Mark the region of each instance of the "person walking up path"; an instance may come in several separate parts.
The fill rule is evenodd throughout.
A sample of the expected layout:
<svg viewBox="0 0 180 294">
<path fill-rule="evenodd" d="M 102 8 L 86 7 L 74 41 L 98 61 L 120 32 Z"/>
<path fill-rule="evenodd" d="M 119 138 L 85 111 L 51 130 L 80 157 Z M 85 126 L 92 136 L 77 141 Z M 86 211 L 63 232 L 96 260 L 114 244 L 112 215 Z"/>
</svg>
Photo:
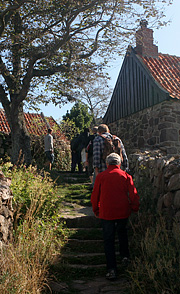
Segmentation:
<svg viewBox="0 0 180 294">
<path fill-rule="evenodd" d="M 105 255 L 106 257 L 107 269 L 107 273 L 106 278 L 110 280 L 116 279 L 117 275 L 117 267 L 115 251 L 115 234 L 117 229 L 119 243 L 119 247 L 120 255 L 123 261 L 127 261 L 129 259 L 129 255 L 128 238 L 126 226 L 128 221 L 128 218 L 132 212 L 137 212 L 139 208 L 139 196 L 133 182 L 132 178 L 129 174 L 124 171 L 120 169 L 121 163 L 121 157 L 116 153 L 112 153 L 106 157 L 107 169 L 97 175 L 94 186 L 93 191 L 91 195 L 91 200 L 93 211 L 96 216 L 101 219 L 102 223 Z"/>
<path fill-rule="evenodd" d="M 98 128 L 97 135 L 93 142 L 93 163 L 94 169 L 93 186 L 94 184 L 95 178 L 98 174 L 99 173 L 106 170 L 107 166 L 106 165 L 106 160 L 102 157 L 105 146 L 105 138 L 112 139 L 112 135 L 110 133 L 108 126 L 105 124 L 100 124 Z M 130 170 L 129 169 L 129 165 L 127 155 L 123 144 L 120 138 L 117 137 L 119 141 L 120 140 L 122 155 L 123 160 L 122 164 L 122 168 L 126 171 Z"/>
</svg>

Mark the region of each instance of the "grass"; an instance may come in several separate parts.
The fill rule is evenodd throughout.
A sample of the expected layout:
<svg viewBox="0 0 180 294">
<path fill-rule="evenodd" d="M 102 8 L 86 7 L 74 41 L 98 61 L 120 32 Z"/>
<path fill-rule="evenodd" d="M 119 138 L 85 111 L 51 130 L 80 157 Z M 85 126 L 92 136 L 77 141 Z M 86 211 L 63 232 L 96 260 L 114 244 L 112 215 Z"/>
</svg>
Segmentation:
<svg viewBox="0 0 180 294">
<path fill-rule="evenodd" d="M 90 192 L 88 183 L 87 185 L 81 184 L 83 185 L 70 184 L 62 185 L 62 184 L 57 187 L 57 195 L 59 195 L 61 202 L 65 201 L 68 203 L 75 203 L 81 205 L 90 206 L 91 204 L 90 200 L 91 196 L 91 190 Z"/>
</svg>

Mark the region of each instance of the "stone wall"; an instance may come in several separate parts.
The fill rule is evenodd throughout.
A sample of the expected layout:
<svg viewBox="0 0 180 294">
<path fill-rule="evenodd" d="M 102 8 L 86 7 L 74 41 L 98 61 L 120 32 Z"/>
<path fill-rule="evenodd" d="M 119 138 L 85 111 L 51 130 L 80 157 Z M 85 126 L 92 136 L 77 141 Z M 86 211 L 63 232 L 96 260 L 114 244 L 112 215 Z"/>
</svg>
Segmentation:
<svg viewBox="0 0 180 294">
<path fill-rule="evenodd" d="M 136 183 L 142 182 L 145 183 L 149 181 L 152 185 L 152 197 L 157 199 L 157 207 L 159 211 L 165 215 L 171 220 L 175 218 L 180 222 L 180 156 L 173 157 L 169 156 L 164 156 L 160 150 L 154 151 L 145 151 L 139 154 L 140 153 L 131 154 L 129 157 L 130 164 L 130 168 L 133 174 Z"/>
<path fill-rule="evenodd" d="M 158 148 L 162 151 L 167 155 L 171 154 L 172 155 L 180 154 L 180 101 L 173 99 L 169 101 L 165 101 L 152 107 L 148 108 L 112 123 L 109 126 L 112 134 L 118 135 L 122 140 L 126 148 L 127 153 L 129 154 L 145 148 L 150 149 Z"/>
<path fill-rule="evenodd" d="M 9 187 L 11 183 L 11 181 L 9 178 L 5 178 L 2 172 L 0 170 L 0 245 L 5 244 L 6 244 L 11 241 L 12 241 L 13 225 L 13 217 L 12 198 L 13 196 L 11 191 Z"/>
<path fill-rule="evenodd" d="M 4 159 L 6 159 L 4 158 L 11 155 L 11 139 L 10 135 L 4 134 L 5 133 L 0 133 L 0 157 Z"/>
</svg>

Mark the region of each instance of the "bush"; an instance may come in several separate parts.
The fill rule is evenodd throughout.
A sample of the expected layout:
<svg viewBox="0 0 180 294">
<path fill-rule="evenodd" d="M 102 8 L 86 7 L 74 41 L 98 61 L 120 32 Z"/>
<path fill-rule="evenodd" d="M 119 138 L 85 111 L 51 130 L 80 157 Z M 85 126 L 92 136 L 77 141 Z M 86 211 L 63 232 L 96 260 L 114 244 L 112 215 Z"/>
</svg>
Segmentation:
<svg viewBox="0 0 180 294">
<path fill-rule="evenodd" d="M 2 170 L 6 176 L 10 176 L 12 179 L 12 183 L 11 187 L 14 197 L 13 202 L 15 222 L 14 231 L 14 242 L 5 247 L 3 246 L 0 250 L 0 293 L 6 294 L 15 293 L 32 293 L 37 294 L 44 288 L 46 283 L 48 266 L 53 260 L 59 251 L 65 239 L 66 232 L 63 228 L 62 224 L 58 222 L 59 214 L 58 216 L 59 198 L 56 194 L 56 188 L 53 182 L 49 177 L 47 173 L 40 174 L 35 167 L 30 166 L 28 169 L 24 165 L 20 168 L 12 167 L 10 163 L 2 165 Z"/>
<path fill-rule="evenodd" d="M 65 139 L 63 140 L 56 140 L 55 138 L 54 143 L 54 150 L 55 158 L 53 166 L 55 169 L 63 171 L 67 171 L 71 169 L 71 154 L 70 145 L 69 141 Z M 46 158 L 44 150 L 44 136 L 32 136 L 31 139 L 31 146 L 33 162 L 33 165 L 35 165 L 40 169 L 44 168 L 47 159 Z"/>
</svg>

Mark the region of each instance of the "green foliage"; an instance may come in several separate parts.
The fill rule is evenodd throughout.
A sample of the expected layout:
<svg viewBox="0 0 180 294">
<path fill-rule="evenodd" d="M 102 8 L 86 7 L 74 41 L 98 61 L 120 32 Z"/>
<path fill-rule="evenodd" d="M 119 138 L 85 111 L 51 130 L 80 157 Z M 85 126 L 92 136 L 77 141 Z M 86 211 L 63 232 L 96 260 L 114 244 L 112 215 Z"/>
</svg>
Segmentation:
<svg viewBox="0 0 180 294">
<path fill-rule="evenodd" d="M 65 121 L 68 120 L 73 121 L 77 129 L 81 132 L 85 129 L 83 128 L 89 128 L 91 124 L 93 117 L 88 111 L 88 106 L 80 102 L 76 102 L 74 106 L 71 108 L 70 112 L 67 111 L 66 115 L 63 116 L 63 120 Z"/>
<path fill-rule="evenodd" d="M 14 223 L 14 242 L 8 246 L 1 248 L 0 261 L 0 293 L 8 294 L 11 293 L 17 294 L 26 293 L 39 293 L 44 290 L 47 283 L 48 270 L 49 264 L 53 262 L 65 240 L 66 236 L 66 231 L 63 227 L 63 223 L 59 222 L 60 215 L 58 214 L 60 205 L 59 197 L 56 193 L 56 189 L 55 185 L 47 173 L 39 173 L 37 169 L 31 166 L 27 168 L 24 165 L 19 168 L 13 167 L 11 163 L 6 163 L 1 166 L 1 169 L 5 175 L 12 178 L 11 188 L 13 193 Z"/>
<path fill-rule="evenodd" d="M 39 173 L 36 167 L 30 166 L 27 169 L 26 166 L 22 166 L 18 169 L 15 165 L 11 170 L 9 168 L 13 166 L 9 163 L 3 165 L 2 170 L 5 175 L 11 177 L 12 179 L 11 187 L 13 194 L 14 219 L 14 223 L 16 228 L 20 222 L 20 220 L 23 221 L 25 217 L 29 219 L 34 218 L 49 219 L 57 213 L 59 199 L 56 195 L 56 189 L 55 185 L 49 176 L 48 173 L 44 172 Z"/>
<path fill-rule="evenodd" d="M 59 222 L 60 215 L 59 211 L 63 210 L 63 205 L 76 203 L 82 205 L 90 205 L 90 196 L 89 185 L 81 183 L 82 175 L 76 175 L 79 176 L 78 182 L 70 184 L 70 178 L 66 173 L 62 174 L 57 172 L 53 174 L 57 187 L 47 173 L 41 175 L 35 168 L 31 166 L 27 169 L 23 166 L 20 168 L 12 167 L 11 163 L 4 163 L 1 168 L 6 176 L 12 177 L 12 189 L 14 196 L 14 201 L 15 217 L 18 210 L 19 216 L 15 232 L 15 241 L 0 254 L 0 268 L 1 272 L 0 283 L 0 292 L 6 294 L 13 293 L 17 294 L 22 293 L 38 293 L 39 289 L 42 290 L 45 284 L 48 270 L 50 264 L 51 273 L 56 275 L 59 280 L 65 279 L 67 284 L 77 277 L 88 279 L 90 277 L 104 275 L 105 269 L 96 271 L 96 270 L 73 269 L 66 268 L 65 264 L 59 263 L 53 263 L 53 256 L 57 257 L 57 250 L 63 247 L 68 235 L 73 239 L 79 235 L 82 241 L 89 232 L 78 231 L 74 228 L 70 235 L 64 228 L 63 224 Z M 179 294 L 180 282 L 179 283 L 180 265 L 180 256 L 179 252 L 180 242 L 180 228 L 178 223 L 174 222 L 173 226 L 170 231 L 164 219 L 164 218 L 157 213 L 156 207 L 156 203 L 152 197 L 153 193 L 150 183 L 142 181 L 140 185 L 136 185 L 141 199 L 140 211 L 130 217 L 129 238 L 131 261 L 127 269 L 123 269 L 123 280 L 127 278 L 125 293 L 138 294 Z M 98 251 L 96 242 L 91 248 L 92 252 Z M 92 233 L 91 240 L 100 232 Z M 82 252 L 87 252 L 87 248 L 81 248 Z M 91 259 L 87 259 L 87 263 L 91 264 Z M 97 261 L 92 259 L 94 265 Z M 84 182 L 88 179 L 84 178 Z"/>
<path fill-rule="evenodd" d="M 59 148 L 60 149 L 56 148 L 54 149 L 55 159 L 53 166 L 53 169 L 56 169 L 60 171 L 70 171 L 71 169 L 71 154 L 70 149 L 63 150 Z"/>
<path fill-rule="evenodd" d="M 55 156 L 53 166 L 53 168 L 63 171 L 62 170 L 66 171 L 71 169 L 71 159 L 70 144 L 67 140 L 63 142 L 62 140 L 59 141 L 55 139 L 54 142 L 54 152 Z M 31 145 L 32 155 L 33 159 L 32 164 L 37 166 L 40 169 L 44 168 L 47 159 L 46 158 L 44 150 L 44 136 L 36 136 L 34 139 L 32 136 Z"/>
<path fill-rule="evenodd" d="M 71 141 L 74 136 L 78 133 L 80 133 L 80 129 L 78 128 L 73 120 L 67 117 L 67 118 L 62 120 L 59 125 L 60 125 L 61 132 L 67 137 L 67 139 Z"/>
</svg>

